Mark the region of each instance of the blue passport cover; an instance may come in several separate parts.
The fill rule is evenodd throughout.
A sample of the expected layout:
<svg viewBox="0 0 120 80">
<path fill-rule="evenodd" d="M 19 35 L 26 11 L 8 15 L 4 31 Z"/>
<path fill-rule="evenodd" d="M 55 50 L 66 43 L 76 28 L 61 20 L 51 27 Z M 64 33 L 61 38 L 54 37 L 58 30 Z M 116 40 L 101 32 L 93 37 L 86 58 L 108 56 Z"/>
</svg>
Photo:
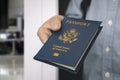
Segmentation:
<svg viewBox="0 0 120 80">
<path fill-rule="evenodd" d="M 91 45 L 92 45 L 101 29 L 100 24 L 102 23 L 99 21 L 93 21 L 89 20 L 77 19 L 73 18 L 65 17 L 63 21 L 61 23 L 62 25 L 60 30 L 56 32 L 53 32 L 53 33 L 48 40 L 38 52 L 34 57 L 35 60 L 41 61 L 58 67 L 61 69 L 62 69 L 66 70 L 70 72 L 77 73 L 79 69 L 80 65 L 83 61 L 86 56 Z"/>
</svg>

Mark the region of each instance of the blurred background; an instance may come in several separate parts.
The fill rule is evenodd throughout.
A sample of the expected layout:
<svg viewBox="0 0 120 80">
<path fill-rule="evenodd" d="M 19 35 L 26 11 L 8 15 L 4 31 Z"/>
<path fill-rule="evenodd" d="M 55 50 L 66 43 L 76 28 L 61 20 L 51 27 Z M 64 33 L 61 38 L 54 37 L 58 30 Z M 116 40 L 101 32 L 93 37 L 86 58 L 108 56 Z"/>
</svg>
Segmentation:
<svg viewBox="0 0 120 80">
<path fill-rule="evenodd" d="M 24 47 L 24 33 L 23 35 L 24 27 L 24 26 L 23 10 L 24 10 L 23 0 L 0 0 L 0 80 L 23 80 L 23 68 L 24 68 L 23 63 L 24 49 L 23 51 Z"/>
<path fill-rule="evenodd" d="M 39 40 L 37 36 L 36 37 L 36 32 L 40 25 L 45 21 L 51 17 L 58 14 L 63 15 L 65 15 L 66 10 L 69 2 L 69 0 L 51 0 L 51 3 L 49 3 L 49 0 L 6 0 L 0 0 L 0 80 L 37 80 L 35 79 L 44 80 L 49 79 L 56 80 L 56 76 L 58 80 L 58 70 L 48 65 L 42 63 L 38 63 L 33 60 L 33 56 L 35 55 L 42 45 Z M 60 71 L 59 75 L 60 73 L 61 77 L 64 72 L 62 71 Z M 56 72 L 57 70 L 57 74 Z M 25 75 L 25 79 L 24 77 Z"/>
</svg>

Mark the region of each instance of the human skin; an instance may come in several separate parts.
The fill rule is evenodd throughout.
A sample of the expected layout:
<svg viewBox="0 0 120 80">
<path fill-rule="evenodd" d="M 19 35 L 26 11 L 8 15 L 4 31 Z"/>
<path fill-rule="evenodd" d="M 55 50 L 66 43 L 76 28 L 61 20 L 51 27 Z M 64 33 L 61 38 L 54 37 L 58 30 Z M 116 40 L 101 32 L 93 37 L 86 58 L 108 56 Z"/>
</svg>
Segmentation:
<svg viewBox="0 0 120 80">
<path fill-rule="evenodd" d="M 39 28 L 37 34 L 43 44 L 45 43 L 52 34 L 52 32 L 60 30 L 61 26 L 61 21 L 63 20 L 64 16 L 59 15 L 55 15 L 57 16 L 54 16 L 43 23 Z"/>
</svg>

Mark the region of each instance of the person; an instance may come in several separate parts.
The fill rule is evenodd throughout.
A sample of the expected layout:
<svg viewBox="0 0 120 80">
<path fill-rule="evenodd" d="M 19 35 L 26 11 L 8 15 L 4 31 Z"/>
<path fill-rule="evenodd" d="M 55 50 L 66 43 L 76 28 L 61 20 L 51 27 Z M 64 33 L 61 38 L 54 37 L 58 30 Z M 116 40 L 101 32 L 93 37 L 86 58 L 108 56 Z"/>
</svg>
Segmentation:
<svg viewBox="0 0 120 80">
<path fill-rule="evenodd" d="M 120 0 L 91 0 L 91 1 L 90 5 L 88 9 L 85 10 L 87 10 L 86 14 L 85 19 L 91 20 L 95 20 L 102 21 L 102 24 L 103 28 L 99 36 L 98 37 L 84 62 L 83 71 L 83 80 L 120 80 L 120 34 Z M 61 20 L 63 20 L 64 16 L 58 15 L 56 16 L 55 16 L 46 21 L 39 29 L 38 31 L 38 35 L 41 41 L 44 43 L 48 40 L 49 36 L 51 35 L 53 31 L 58 31 L 61 27 Z M 71 1 L 66 12 L 66 16 L 77 18 L 82 18 L 83 13 L 80 7 L 82 0 L 71 0 Z"/>
</svg>

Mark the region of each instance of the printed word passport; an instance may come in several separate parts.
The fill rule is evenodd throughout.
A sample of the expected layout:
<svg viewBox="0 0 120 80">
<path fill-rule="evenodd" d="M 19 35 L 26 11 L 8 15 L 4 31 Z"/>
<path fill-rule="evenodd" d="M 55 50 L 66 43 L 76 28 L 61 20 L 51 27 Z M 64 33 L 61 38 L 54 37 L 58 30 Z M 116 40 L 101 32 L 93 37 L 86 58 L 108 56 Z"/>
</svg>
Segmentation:
<svg viewBox="0 0 120 80">
<path fill-rule="evenodd" d="M 92 46 L 92 45 L 97 37 L 102 28 L 100 25 L 102 23 L 99 21 L 95 21 L 79 19 L 72 18 L 68 17 L 64 17 L 64 18 L 61 22 L 61 29 L 59 31 L 53 32 L 53 33 L 47 41 L 34 57 L 35 60 L 41 61 L 57 67 L 61 69 L 66 70 L 70 72 L 77 73 L 80 68 L 80 66 L 83 62 L 89 52 L 88 52 Z"/>
</svg>

